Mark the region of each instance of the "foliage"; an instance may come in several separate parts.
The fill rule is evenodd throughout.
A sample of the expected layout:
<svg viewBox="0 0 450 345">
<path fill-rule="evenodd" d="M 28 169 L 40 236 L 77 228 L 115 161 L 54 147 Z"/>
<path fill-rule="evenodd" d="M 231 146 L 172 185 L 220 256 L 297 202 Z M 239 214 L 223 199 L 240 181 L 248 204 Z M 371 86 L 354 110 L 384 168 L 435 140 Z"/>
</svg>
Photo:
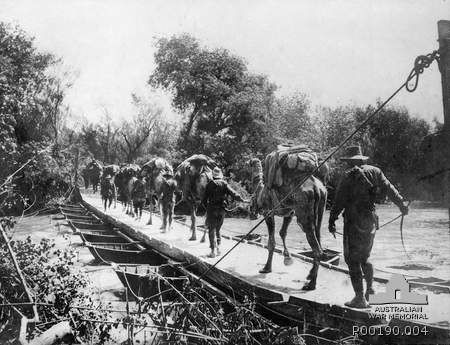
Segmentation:
<svg viewBox="0 0 450 345">
<path fill-rule="evenodd" d="M 66 140 L 61 137 L 64 116 L 68 113 L 63 101 L 65 93 L 70 84 L 67 77 L 67 73 L 58 74 L 58 70 L 61 66 L 61 62 L 52 55 L 40 52 L 35 48 L 33 39 L 17 27 L 0 23 L 0 163 L 2 167 L 0 171 L 0 181 L 5 181 L 8 176 L 31 158 L 31 163 L 27 165 L 16 175 L 0 188 L 0 203 L 2 212 L 17 212 L 31 205 L 37 206 L 41 205 L 53 197 L 52 191 L 66 188 L 65 168 L 60 167 L 69 165 L 65 160 L 68 156 L 60 144 Z"/>
<path fill-rule="evenodd" d="M 78 341 L 87 342 L 95 338 L 95 343 L 101 344 L 110 338 L 109 331 L 112 327 L 108 324 L 94 323 L 85 320 L 95 319 L 100 320 L 108 320 L 111 316 L 109 312 L 94 310 L 108 308 L 94 299 L 95 294 L 90 281 L 86 274 L 74 266 L 76 259 L 76 251 L 69 247 L 63 250 L 56 249 L 54 243 L 47 239 L 42 239 L 40 243 L 34 243 L 29 236 L 25 241 L 10 241 L 14 253 L 32 294 L 38 303 L 37 309 L 41 321 L 31 331 L 30 337 L 35 337 L 57 322 L 69 318 L 75 337 Z M 23 289 L 3 240 L 0 244 L 0 293 L 11 303 L 17 303 L 24 302 Z M 88 310 L 73 308 L 77 306 L 82 306 L 93 310 Z M 21 311 L 26 313 L 28 307 L 20 307 Z M 6 341 L 7 333 L 2 341 Z M 14 318 L 14 314 L 10 316 Z"/>
<path fill-rule="evenodd" d="M 159 39 L 156 44 L 155 60 L 157 67 L 150 77 L 149 82 L 152 86 L 162 88 L 173 93 L 172 102 L 175 109 L 188 115 L 178 145 L 183 157 L 200 152 L 212 157 L 224 166 L 229 166 L 240 160 L 241 156 L 249 152 L 265 151 L 273 144 L 267 126 L 274 100 L 275 85 L 264 76 L 249 73 L 244 60 L 225 49 L 209 49 L 201 46 L 196 39 L 188 35 Z"/>
<path fill-rule="evenodd" d="M 424 156 L 420 153 L 421 143 L 430 132 L 430 126 L 424 121 L 412 117 L 405 108 L 389 106 L 382 110 L 360 131 L 354 137 L 348 145 L 355 144 L 361 145 L 364 153 L 370 157 L 370 163 L 379 166 L 393 183 L 397 185 L 405 196 L 416 198 L 424 197 L 426 193 L 424 185 L 418 185 L 417 180 L 423 173 L 425 163 Z M 350 106 L 334 108 L 321 108 L 318 116 L 314 119 L 318 141 L 316 146 L 323 151 L 330 150 L 337 146 L 351 133 L 371 114 L 376 110 L 374 106 L 361 107 Z M 331 186 L 335 186 L 344 167 L 336 160 L 333 165 Z M 341 156 L 343 151 L 341 150 L 336 157 Z"/>
<path fill-rule="evenodd" d="M 310 114 L 310 102 L 306 94 L 297 92 L 293 94 L 281 97 L 276 100 L 273 113 L 273 117 L 271 120 L 271 125 L 273 128 L 274 135 L 282 142 L 292 141 L 296 144 L 305 144 L 310 145 L 314 138 L 314 134 L 312 120 Z"/>
<path fill-rule="evenodd" d="M 161 121 L 162 109 L 155 104 L 147 102 L 143 99 L 134 94 L 132 96 L 133 102 L 132 102 L 136 109 L 136 112 L 131 119 L 131 121 L 124 121 L 121 126 L 120 133 L 123 140 L 120 144 L 121 149 L 124 154 L 124 161 L 131 164 L 138 156 L 142 154 L 145 144 L 154 130 L 159 124 Z"/>
<path fill-rule="evenodd" d="M 303 339 L 299 336 L 297 328 L 285 328 L 276 326 L 255 312 L 256 306 L 254 298 L 243 297 L 242 303 L 231 301 L 211 292 L 199 281 L 194 278 L 188 278 L 184 282 L 182 287 L 175 287 L 177 292 L 172 288 L 170 292 L 173 296 L 168 302 L 164 293 L 140 301 L 138 307 L 139 313 L 128 315 L 114 325 L 117 327 L 121 324 L 125 327 L 130 324 L 136 330 L 144 330 L 150 339 L 154 337 L 154 341 L 175 344 L 214 344 L 220 342 L 228 344 L 267 344 L 276 342 L 278 344 L 305 344 Z M 172 287 L 165 283 L 165 278 L 155 274 L 148 282 L 149 285 L 159 285 L 158 292 Z M 166 301 L 164 308 L 160 305 Z"/>
<path fill-rule="evenodd" d="M 99 123 L 95 124 L 91 123 L 84 124 L 81 129 L 80 138 L 81 146 L 84 152 L 84 156 L 97 159 L 107 163 L 119 162 L 120 152 L 117 144 L 119 129 L 120 129 L 112 120 L 106 109 L 105 114 Z"/>
<path fill-rule="evenodd" d="M 419 152 L 420 145 L 425 136 L 430 133 L 430 125 L 423 120 L 421 120 L 411 117 L 405 108 L 387 107 L 380 112 L 367 126 L 366 133 L 368 140 L 366 144 L 366 151 L 378 165 L 388 172 L 397 176 L 410 174 L 417 175 L 420 173 Z M 356 112 L 356 121 L 360 122 L 375 110 L 374 107 L 368 106 L 365 110 Z"/>
</svg>

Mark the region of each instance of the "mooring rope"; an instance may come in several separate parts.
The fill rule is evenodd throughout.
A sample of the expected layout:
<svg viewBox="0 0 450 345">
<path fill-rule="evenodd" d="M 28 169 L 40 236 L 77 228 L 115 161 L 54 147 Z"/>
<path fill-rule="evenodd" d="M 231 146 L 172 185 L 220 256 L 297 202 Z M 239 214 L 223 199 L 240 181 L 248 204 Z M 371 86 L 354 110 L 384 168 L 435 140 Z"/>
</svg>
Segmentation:
<svg viewBox="0 0 450 345">
<path fill-rule="evenodd" d="M 282 208 L 281 204 L 291 196 L 312 176 L 319 171 L 322 166 L 327 162 L 345 145 L 364 127 L 404 88 L 406 88 L 408 92 L 413 92 L 417 89 L 419 77 L 420 74 L 424 72 L 425 68 L 428 68 L 434 60 L 439 61 L 439 51 L 435 50 L 431 54 L 418 56 L 414 62 L 414 66 L 405 81 L 370 115 L 361 123 L 323 160 L 318 165 L 313 171 L 308 174 L 288 193 L 280 200 L 276 206 L 269 211 L 267 213 L 258 223 L 249 230 L 247 234 L 243 237 L 202 274 L 199 279 L 203 278 L 209 271 L 215 267 L 239 245 L 243 242 L 245 238 L 249 235 L 265 221 L 274 215 L 276 211 Z M 414 83 L 413 87 L 408 86 L 409 82 L 414 79 Z"/>
</svg>

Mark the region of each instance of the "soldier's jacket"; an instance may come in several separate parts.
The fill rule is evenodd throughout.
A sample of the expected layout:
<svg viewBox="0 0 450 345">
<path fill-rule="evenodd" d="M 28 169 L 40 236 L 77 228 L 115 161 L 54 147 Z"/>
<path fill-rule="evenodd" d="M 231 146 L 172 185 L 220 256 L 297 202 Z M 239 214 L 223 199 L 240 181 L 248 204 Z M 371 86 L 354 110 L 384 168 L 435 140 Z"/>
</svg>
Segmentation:
<svg viewBox="0 0 450 345">
<path fill-rule="evenodd" d="M 103 179 L 101 183 L 100 190 L 101 196 L 106 199 L 115 197 L 116 191 L 115 185 L 113 181 L 110 179 Z"/>
<path fill-rule="evenodd" d="M 380 169 L 376 167 L 368 165 L 363 165 L 351 169 L 346 172 L 338 187 L 330 214 L 330 222 L 334 222 L 342 210 L 344 210 L 344 233 L 343 240 L 344 258 L 347 263 L 354 262 L 364 262 L 369 258 L 373 244 L 375 233 L 378 227 L 378 218 L 375 212 L 375 200 L 380 196 L 386 196 L 398 206 L 402 206 L 403 200 L 400 194 L 384 175 Z"/>
<path fill-rule="evenodd" d="M 145 185 L 144 181 L 138 179 L 134 182 L 131 194 L 132 199 L 135 200 L 144 200 L 146 197 Z"/>
<path fill-rule="evenodd" d="M 216 208 L 222 208 L 226 207 L 226 200 L 227 196 L 231 196 L 235 199 L 242 201 L 241 196 L 229 186 L 227 182 L 221 179 L 214 179 L 209 181 L 206 187 L 204 196 L 203 200 L 203 204 L 209 209 Z"/>
<path fill-rule="evenodd" d="M 403 204 L 403 199 L 397 190 L 390 182 L 379 168 L 369 165 L 364 165 L 348 170 L 343 177 L 337 189 L 334 202 L 330 214 L 330 219 L 333 220 L 337 219 L 339 214 L 344 210 L 344 219 L 351 218 L 360 217 L 362 213 L 369 211 L 375 211 L 375 200 L 381 196 L 386 196 L 399 207 Z M 366 180 L 362 181 L 358 173 L 362 173 Z"/>
<path fill-rule="evenodd" d="M 167 202 L 172 202 L 172 204 L 175 200 L 175 192 L 177 188 L 177 183 L 174 179 L 170 178 L 171 179 L 164 179 L 164 181 L 161 187 L 161 195 L 160 197 L 162 201 Z"/>
</svg>

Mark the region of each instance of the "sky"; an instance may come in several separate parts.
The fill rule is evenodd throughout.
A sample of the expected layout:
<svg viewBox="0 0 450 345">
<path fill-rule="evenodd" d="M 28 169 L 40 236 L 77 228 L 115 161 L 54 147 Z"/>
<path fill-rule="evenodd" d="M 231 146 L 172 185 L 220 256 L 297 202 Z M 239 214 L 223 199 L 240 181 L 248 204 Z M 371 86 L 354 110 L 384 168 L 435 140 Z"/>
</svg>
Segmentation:
<svg viewBox="0 0 450 345">
<path fill-rule="evenodd" d="M 211 48 L 223 47 L 246 59 L 250 71 L 267 75 L 278 87 L 278 95 L 286 95 L 298 91 L 308 94 L 313 106 L 366 105 L 387 98 L 407 77 L 417 55 L 429 53 L 438 48 L 437 37 L 437 20 L 450 18 L 450 0 L 344 0 L 160 0 L 63 0 L 0 0 L 0 21 L 17 24 L 34 37 L 38 48 L 52 53 L 62 58 L 66 67 L 76 75 L 73 87 L 69 90 L 66 101 L 76 115 L 99 122 L 106 108 L 114 119 L 126 118 L 132 114 L 131 93 L 148 95 L 147 80 L 155 66 L 153 60 L 155 37 L 168 37 L 181 33 L 189 33 Z M 442 95 L 439 71 L 435 63 L 421 76 L 417 91 L 411 94 L 403 90 L 393 104 L 404 106 L 415 116 L 431 122 L 435 118 L 443 122 Z M 153 96 L 163 106 L 168 117 L 173 117 L 169 95 L 160 92 Z"/>
</svg>

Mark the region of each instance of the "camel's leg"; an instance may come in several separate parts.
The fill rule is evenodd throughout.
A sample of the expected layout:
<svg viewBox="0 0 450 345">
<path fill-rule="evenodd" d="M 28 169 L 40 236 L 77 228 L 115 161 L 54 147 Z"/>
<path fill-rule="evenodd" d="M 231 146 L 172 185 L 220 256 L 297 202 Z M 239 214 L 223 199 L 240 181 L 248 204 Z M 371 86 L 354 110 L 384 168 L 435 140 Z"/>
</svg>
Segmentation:
<svg viewBox="0 0 450 345">
<path fill-rule="evenodd" d="M 147 225 L 152 225 L 152 220 L 153 204 L 153 195 L 150 194 L 149 212 L 149 219 L 147 223 Z"/>
<path fill-rule="evenodd" d="M 203 235 L 200 241 L 202 243 L 204 243 L 206 239 L 206 235 L 208 231 L 206 227 L 204 227 L 203 230 Z"/>
<path fill-rule="evenodd" d="M 160 205 L 160 208 L 162 223 L 161 229 L 163 233 L 165 233 L 167 229 L 168 212 L 167 205 L 164 205 L 162 202 Z"/>
<path fill-rule="evenodd" d="M 264 267 L 258 272 L 263 273 L 270 273 L 272 270 L 272 263 L 273 255 L 276 243 L 275 238 L 275 220 L 273 216 L 271 216 L 266 218 L 266 223 L 268 230 L 269 235 L 268 246 L 268 256 L 267 261 Z"/>
<path fill-rule="evenodd" d="M 160 214 L 162 220 L 162 224 L 160 228 L 162 230 L 165 232 L 167 228 L 167 218 L 165 206 L 163 205 L 161 201 L 158 200 L 158 206 Z"/>
<path fill-rule="evenodd" d="M 279 233 L 282 239 L 283 245 L 284 251 L 283 249 L 284 260 L 284 264 L 287 265 L 291 265 L 293 262 L 292 258 L 286 245 L 286 239 L 288 227 L 292 220 L 293 216 L 294 215 L 288 215 L 290 216 L 283 217 L 283 221 L 282 226 Z"/>
<path fill-rule="evenodd" d="M 196 207 L 194 202 L 192 202 L 191 205 L 191 228 L 192 234 L 190 239 L 188 240 L 192 241 L 196 240 Z"/>
<path fill-rule="evenodd" d="M 130 199 L 129 203 L 130 213 L 131 217 L 135 217 L 135 214 L 133 205 L 133 201 Z"/>
<path fill-rule="evenodd" d="M 321 258 L 323 253 L 320 243 L 316 236 L 316 230 L 313 222 L 310 215 L 307 219 L 312 220 L 307 222 L 307 224 L 303 223 L 303 225 L 300 220 L 298 220 L 299 224 L 303 229 L 305 233 L 308 242 L 313 252 L 314 259 L 313 266 L 308 275 L 306 279 L 309 281 L 305 283 L 302 289 L 305 290 L 314 290 L 316 286 L 317 276 Z"/>
<path fill-rule="evenodd" d="M 172 203 L 166 207 L 168 207 L 168 230 L 170 231 L 172 229 L 172 225 L 174 209 L 174 203 Z"/>
</svg>

